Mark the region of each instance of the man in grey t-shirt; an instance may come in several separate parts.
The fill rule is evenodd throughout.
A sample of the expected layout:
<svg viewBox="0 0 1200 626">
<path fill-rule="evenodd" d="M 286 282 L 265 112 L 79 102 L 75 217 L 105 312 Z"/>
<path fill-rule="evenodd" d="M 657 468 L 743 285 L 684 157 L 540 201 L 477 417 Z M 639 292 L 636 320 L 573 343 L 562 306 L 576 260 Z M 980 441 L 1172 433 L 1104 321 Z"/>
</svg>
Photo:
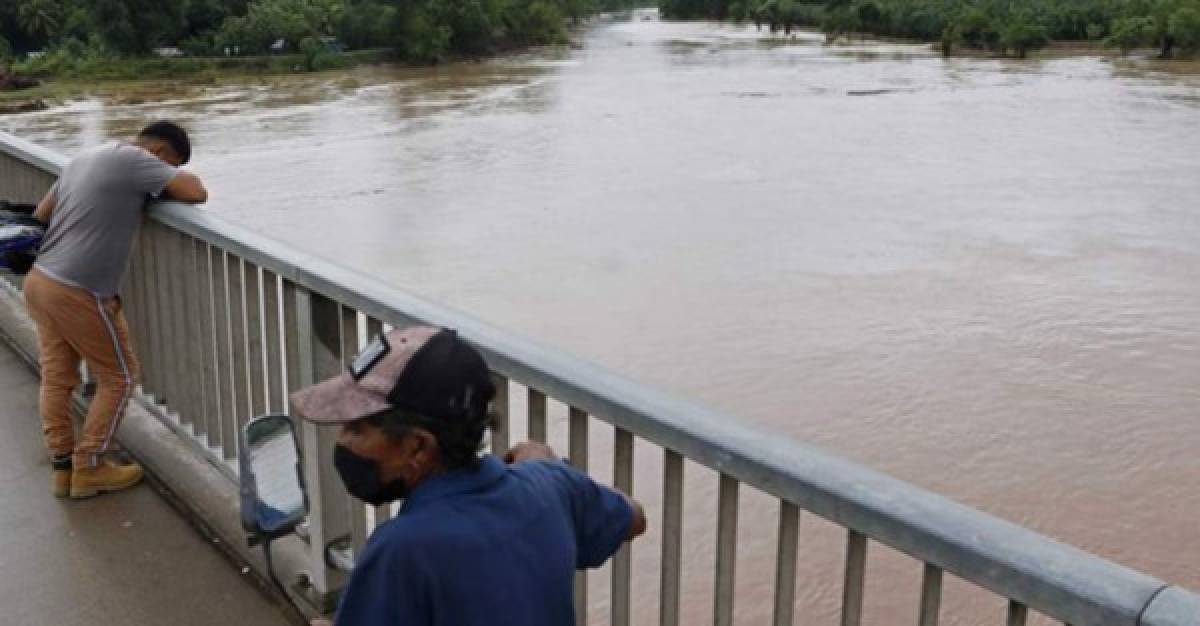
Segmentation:
<svg viewBox="0 0 1200 626">
<path fill-rule="evenodd" d="M 132 143 L 113 142 L 88 150 L 69 162 L 33 215 L 48 226 L 37 261 L 23 285 L 27 307 L 38 328 L 42 376 L 40 410 L 46 443 L 54 469 L 52 489 L 56 496 L 80 498 L 131 487 L 142 479 L 142 469 L 135 464 L 117 464 L 103 459 L 134 387 L 139 369 L 117 294 L 148 200 L 161 197 L 192 203 L 206 202 L 207 192 L 198 177 L 177 168 L 190 160 L 191 146 L 185 130 L 170 122 L 157 122 L 146 127 Z M 70 414 L 70 392 L 79 382 L 79 361 L 84 360 L 97 381 L 97 391 L 77 440 Z"/>
</svg>

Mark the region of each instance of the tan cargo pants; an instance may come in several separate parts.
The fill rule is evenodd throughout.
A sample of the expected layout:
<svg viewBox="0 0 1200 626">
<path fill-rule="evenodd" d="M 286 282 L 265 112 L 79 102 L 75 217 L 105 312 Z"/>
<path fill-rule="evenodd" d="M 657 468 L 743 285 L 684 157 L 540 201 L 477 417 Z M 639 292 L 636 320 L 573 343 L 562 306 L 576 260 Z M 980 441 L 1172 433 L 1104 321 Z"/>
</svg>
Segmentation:
<svg viewBox="0 0 1200 626">
<path fill-rule="evenodd" d="M 53 457 L 72 455 L 75 467 L 95 466 L 100 456 L 108 450 L 125 408 L 133 393 L 139 367 L 130 342 L 128 329 L 119 298 L 100 298 L 86 290 L 60 283 L 34 267 L 24 282 L 24 295 L 29 313 L 37 325 L 41 365 L 40 410 L 46 447 Z M 85 419 L 81 435 L 77 443 L 70 408 L 71 391 L 80 383 L 79 367 L 81 359 L 87 363 L 89 371 L 97 384 L 97 390 Z"/>
</svg>

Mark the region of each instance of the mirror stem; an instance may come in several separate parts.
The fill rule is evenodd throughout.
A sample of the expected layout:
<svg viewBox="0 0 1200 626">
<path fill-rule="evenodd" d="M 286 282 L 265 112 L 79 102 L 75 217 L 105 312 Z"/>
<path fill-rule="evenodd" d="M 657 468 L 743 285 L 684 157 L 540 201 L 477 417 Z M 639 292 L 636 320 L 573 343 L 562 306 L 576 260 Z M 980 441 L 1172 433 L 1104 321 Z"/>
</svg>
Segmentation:
<svg viewBox="0 0 1200 626">
<path fill-rule="evenodd" d="M 279 579 L 278 579 L 273 566 L 271 547 L 273 539 L 268 538 L 263 543 L 263 548 L 268 576 L 282 596 L 285 601 L 292 603 L 291 598 L 286 589 Z"/>
</svg>

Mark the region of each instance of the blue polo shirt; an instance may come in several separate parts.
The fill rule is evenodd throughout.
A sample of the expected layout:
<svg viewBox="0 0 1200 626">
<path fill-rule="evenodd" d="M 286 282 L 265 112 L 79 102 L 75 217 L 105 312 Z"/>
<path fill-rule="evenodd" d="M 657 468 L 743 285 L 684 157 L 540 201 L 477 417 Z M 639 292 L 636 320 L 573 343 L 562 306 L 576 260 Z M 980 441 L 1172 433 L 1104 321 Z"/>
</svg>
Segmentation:
<svg viewBox="0 0 1200 626">
<path fill-rule="evenodd" d="M 477 626 L 501 624 L 520 626 L 573 626 L 573 574 L 578 569 L 598 567 L 617 551 L 627 536 L 633 519 L 632 509 L 620 493 L 601 485 L 562 461 L 542 460 L 506 465 L 493 456 L 486 456 L 477 471 L 453 471 L 426 479 L 409 495 L 398 515 L 372 533 L 343 594 L 336 619 L 336 626 Z"/>
</svg>

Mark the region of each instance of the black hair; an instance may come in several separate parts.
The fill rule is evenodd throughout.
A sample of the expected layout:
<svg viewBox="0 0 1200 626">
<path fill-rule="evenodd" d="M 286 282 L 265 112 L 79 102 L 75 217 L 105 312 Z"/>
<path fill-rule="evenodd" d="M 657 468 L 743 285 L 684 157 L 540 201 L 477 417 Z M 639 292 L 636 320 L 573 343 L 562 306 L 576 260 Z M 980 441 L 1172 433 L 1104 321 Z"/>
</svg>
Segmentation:
<svg viewBox="0 0 1200 626">
<path fill-rule="evenodd" d="M 162 120 L 148 125 L 139 133 L 138 137 L 161 140 L 167 143 L 181 159 L 181 163 L 185 164 L 190 160 L 191 152 L 191 146 L 187 132 L 180 126 L 170 121 Z"/>
<path fill-rule="evenodd" d="M 378 427 L 391 439 L 398 440 L 411 434 L 414 428 L 421 428 L 430 432 L 436 438 L 441 454 L 441 459 L 448 470 L 466 469 L 473 470 L 478 467 L 485 432 L 495 424 L 494 415 L 486 406 L 481 410 L 470 411 L 468 415 L 451 420 L 429 417 L 400 409 L 387 410 L 365 418 L 368 422 Z"/>
</svg>

